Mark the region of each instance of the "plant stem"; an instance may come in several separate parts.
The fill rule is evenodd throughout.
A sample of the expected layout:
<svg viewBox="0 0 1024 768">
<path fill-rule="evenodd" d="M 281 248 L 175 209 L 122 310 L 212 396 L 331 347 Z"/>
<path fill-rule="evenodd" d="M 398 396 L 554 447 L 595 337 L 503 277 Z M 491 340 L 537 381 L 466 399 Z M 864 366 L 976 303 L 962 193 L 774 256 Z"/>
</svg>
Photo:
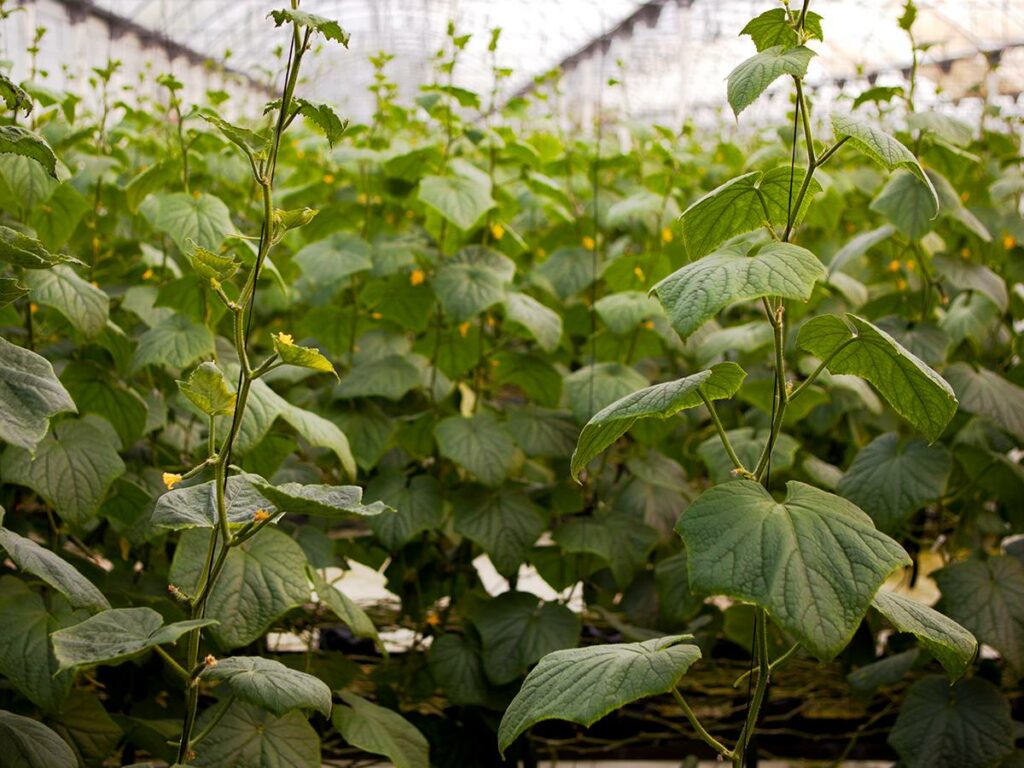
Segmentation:
<svg viewBox="0 0 1024 768">
<path fill-rule="evenodd" d="M 698 393 L 711 416 L 722 443 L 735 468 L 745 474 L 746 470 L 742 462 L 736 453 L 718 415 L 712 401 L 702 392 L 698 389 Z"/>
<path fill-rule="evenodd" d="M 682 711 L 700 738 L 711 747 L 720 755 L 726 759 L 732 759 L 734 753 L 709 733 L 700 722 L 696 715 L 677 689 L 673 689 L 672 693 Z"/>
<path fill-rule="evenodd" d="M 751 703 L 748 709 L 746 721 L 733 754 L 734 765 L 739 767 L 743 765 L 743 760 L 748 746 L 753 735 L 759 714 L 764 701 L 770 676 L 770 664 L 767 640 L 767 614 L 765 610 L 757 607 L 755 617 L 755 633 L 757 642 L 754 649 L 756 665 L 758 669 L 757 680 Z"/>
</svg>

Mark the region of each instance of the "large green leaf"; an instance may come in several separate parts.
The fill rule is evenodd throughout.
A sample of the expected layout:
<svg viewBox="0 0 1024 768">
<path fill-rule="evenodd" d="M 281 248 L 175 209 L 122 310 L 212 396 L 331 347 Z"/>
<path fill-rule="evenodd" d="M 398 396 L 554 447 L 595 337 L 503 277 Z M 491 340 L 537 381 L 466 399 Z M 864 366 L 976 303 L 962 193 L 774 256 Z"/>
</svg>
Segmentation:
<svg viewBox="0 0 1024 768">
<path fill-rule="evenodd" d="M 61 380 L 72 396 L 81 414 L 94 413 L 106 420 L 116 431 L 123 447 L 130 447 L 141 437 L 145 429 L 149 413 L 145 399 L 136 392 L 115 379 L 102 366 L 91 363 L 71 361 L 61 372 Z"/>
<path fill-rule="evenodd" d="M 109 314 L 109 300 L 105 292 L 83 279 L 69 265 L 58 265 L 50 269 L 25 271 L 24 280 L 29 289 L 32 300 L 39 304 L 53 307 L 66 317 L 75 328 L 87 336 L 92 337 L 97 335 L 105 329 Z"/>
<path fill-rule="evenodd" d="M 483 668 L 479 642 L 467 635 L 448 632 L 434 638 L 429 650 L 428 661 L 431 675 L 444 692 L 447 699 L 453 704 L 460 706 L 485 705 L 490 697 L 491 686 L 487 682 Z"/>
<path fill-rule="evenodd" d="M 98 765 L 118 751 L 118 747 L 126 734 L 106 710 L 97 695 L 84 688 L 74 690 L 62 703 L 58 711 L 47 718 L 46 723 L 70 745 L 79 758 L 81 764 L 88 766 Z"/>
<path fill-rule="evenodd" d="M 971 633 L 941 613 L 908 597 L 886 590 L 879 590 L 871 604 L 899 631 L 912 634 L 938 659 L 952 680 L 961 677 L 969 667 L 978 651 L 978 642 Z"/>
<path fill-rule="evenodd" d="M 52 178 L 57 179 L 56 166 L 56 157 L 52 149 L 42 137 L 20 126 L 14 125 L 2 125 L 0 129 L 0 154 L 9 154 L 22 156 L 39 163 Z"/>
<path fill-rule="evenodd" d="M 350 36 L 345 30 L 341 28 L 337 21 L 306 12 L 293 9 L 283 9 L 270 12 L 269 17 L 273 18 L 275 26 L 279 27 L 286 22 L 292 23 L 300 27 L 306 27 L 309 32 L 315 32 L 323 36 L 326 40 L 337 42 L 347 48 Z"/>
<path fill-rule="evenodd" d="M 901 169 L 895 173 L 871 204 L 871 209 L 885 215 L 903 234 L 912 239 L 920 239 L 932 229 L 937 210 L 936 193 L 930 182 L 926 184 L 919 179 L 917 175 Z"/>
<path fill-rule="evenodd" d="M 485 212 L 496 204 L 491 195 L 490 185 L 487 180 L 467 175 L 454 175 L 450 176 L 424 176 L 419 185 L 419 199 L 461 230 L 469 230 L 478 222 Z"/>
<path fill-rule="evenodd" d="M 73 607 L 97 610 L 108 609 L 110 605 L 106 598 L 95 585 L 83 576 L 68 562 L 55 553 L 45 548 L 28 538 L 19 535 L 5 528 L 0 527 L 0 546 L 11 560 L 23 571 L 36 576 L 64 595 Z"/>
<path fill-rule="evenodd" d="M 453 416 L 443 420 L 436 425 L 434 432 L 441 455 L 453 461 L 470 472 L 486 485 L 499 485 L 508 474 L 515 458 L 515 442 L 497 419 L 490 412 L 482 411 L 470 417 Z"/>
<path fill-rule="evenodd" d="M 452 498 L 455 531 L 476 543 L 488 554 L 498 572 L 507 578 L 513 578 L 518 572 L 519 567 L 526 559 L 528 553 L 545 528 L 545 521 L 539 509 L 521 491 L 510 489 L 498 489 L 493 491 L 475 486 L 460 488 Z"/>
<path fill-rule="evenodd" d="M 857 456 L 838 484 L 838 492 L 870 515 L 879 529 L 889 533 L 898 531 L 926 502 L 938 499 L 943 493 L 952 468 L 952 456 L 943 445 L 929 445 L 920 438 L 901 439 L 896 433 L 887 433 L 878 437 L 858 452 Z"/>
<path fill-rule="evenodd" d="M 84 525 L 94 516 L 113 481 L 124 473 L 125 466 L 116 449 L 118 438 L 107 422 L 91 415 L 82 419 L 61 421 L 38 445 L 34 455 L 24 448 L 9 445 L 0 460 L 0 470 L 5 482 L 27 486 L 37 493 L 68 522 L 77 525 Z"/>
<path fill-rule="evenodd" d="M 347 625 L 355 636 L 372 639 L 380 648 L 381 644 L 378 632 L 369 616 L 350 598 L 340 589 L 326 581 L 312 568 L 308 568 L 318 599 L 324 605 L 340 620 Z"/>
<path fill-rule="evenodd" d="M 193 485 L 176 487 L 157 498 L 150 521 L 153 526 L 174 530 L 197 528 L 215 528 L 219 523 L 217 508 L 217 490 L 215 480 Z M 257 511 L 262 511 L 276 516 L 279 508 L 256 489 L 256 484 L 265 482 L 260 476 L 249 474 L 240 474 L 228 478 L 225 493 L 226 514 L 229 525 L 240 526 L 252 522 Z"/>
<path fill-rule="evenodd" d="M 1004 555 L 984 560 L 970 560 L 948 566 L 933 575 L 943 595 L 941 606 L 944 612 L 975 635 L 980 641 L 996 649 L 1019 674 L 1024 673 L 1024 564 L 1012 556 Z"/>
<path fill-rule="evenodd" d="M 150 649 L 163 644 L 176 642 L 180 637 L 195 629 L 217 623 L 212 619 L 187 620 L 165 625 L 162 616 L 150 607 L 133 608 L 116 608 L 103 611 L 73 626 L 54 632 L 51 636 L 55 656 L 61 670 L 97 665 L 116 665 L 141 654 Z"/>
<path fill-rule="evenodd" d="M 238 656 L 218 660 L 215 665 L 207 666 L 200 676 L 205 680 L 220 681 L 226 684 L 237 699 L 258 706 L 279 716 L 296 709 L 316 709 L 326 716 L 330 715 L 332 705 L 330 688 L 320 680 L 312 675 L 292 669 L 274 660 L 260 657 Z"/>
<path fill-rule="evenodd" d="M 863 318 L 848 313 L 846 321 L 834 315 L 819 316 L 805 323 L 800 330 L 797 343 L 803 349 L 828 362 L 827 369 L 834 374 L 852 374 L 865 379 L 875 386 L 891 407 L 925 435 L 931 441 L 938 439 L 957 410 L 957 399 L 948 383 L 933 370 L 899 344 L 887 333 Z"/>
<path fill-rule="evenodd" d="M 372 269 L 373 264 L 370 246 L 364 240 L 343 232 L 336 232 L 325 238 L 306 245 L 294 255 L 293 262 L 298 265 L 302 272 L 304 282 L 312 289 L 337 288 L 344 279 L 354 274 Z"/>
<path fill-rule="evenodd" d="M 281 511 L 295 514 L 333 518 L 341 518 L 353 515 L 365 516 L 376 515 L 389 510 L 386 505 L 378 501 L 368 505 L 362 504 L 362 488 L 355 486 L 343 486 L 316 484 L 305 485 L 293 482 L 276 486 L 263 482 L 256 481 L 255 486 L 258 491 L 273 502 Z"/>
<path fill-rule="evenodd" d="M 203 413 L 212 416 L 233 414 L 236 400 L 236 395 L 223 373 L 213 362 L 208 361 L 200 364 L 189 375 L 188 379 L 177 381 L 178 388 L 185 397 Z"/>
<path fill-rule="evenodd" d="M 203 248 L 217 252 L 228 233 L 234 230 L 229 210 L 222 200 L 212 194 L 199 192 L 194 194 L 181 193 L 160 193 L 152 195 L 145 200 L 140 209 L 154 228 L 170 236 L 184 254 L 191 250 L 190 241 Z"/>
<path fill-rule="evenodd" d="M 346 374 L 335 388 L 333 393 L 337 397 L 347 399 L 359 397 L 381 397 L 395 401 L 399 400 L 409 392 L 423 385 L 423 371 L 405 355 L 393 354 L 376 359 L 358 363 Z"/>
<path fill-rule="evenodd" d="M 735 178 L 706 194 L 688 207 L 682 214 L 683 236 L 689 256 L 694 260 L 711 252 L 728 239 L 760 228 L 768 221 L 778 229 L 784 229 L 790 217 L 790 209 L 797 189 L 801 186 L 805 175 L 805 169 L 783 166 L 766 172 L 754 171 Z M 794 225 L 802 220 L 813 198 L 821 189 L 819 182 L 812 178 L 802 205 L 793 215 Z"/>
<path fill-rule="evenodd" d="M 311 592 L 306 573 L 306 558 L 300 546 L 291 538 L 273 528 L 267 528 L 228 553 L 222 573 L 210 594 L 206 615 L 221 622 L 208 632 L 220 647 L 230 649 L 247 645 L 263 635 L 275 621 L 288 611 L 307 602 Z M 198 529 L 185 531 L 179 541 L 170 570 L 169 581 L 190 594 L 195 594 L 206 562 L 210 532 Z"/>
<path fill-rule="evenodd" d="M 506 318 L 525 327 L 536 340 L 541 349 L 550 352 L 557 348 L 561 339 L 563 323 L 560 315 L 533 297 L 523 293 L 509 292 L 504 295 Z"/>
<path fill-rule="evenodd" d="M 137 371 L 149 365 L 164 365 L 177 369 L 183 369 L 203 357 L 211 356 L 214 352 L 214 336 L 206 326 L 194 322 L 184 315 L 174 314 L 159 322 L 141 336 L 132 358 L 132 368 Z"/>
<path fill-rule="evenodd" d="M 352 693 L 342 691 L 340 695 L 345 706 L 336 706 L 331 723 L 349 744 L 372 754 L 384 755 L 397 768 L 429 768 L 429 743 L 420 731 L 397 712 L 375 704 Z"/>
<path fill-rule="evenodd" d="M 633 333 L 644 320 L 655 317 L 660 317 L 663 313 L 661 306 L 646 294 L 640 291 L 622 291 L 606 295 L 594 303 L 594 309 L 601 320 L 612 333 L 621 336 Z"/>
<path fill-rule="evenodd" d="M 993 372 L 985 368 L 977 367 L 965 362 L 958 362 L 946 369 L 945 373 L 958 398 L 961 408 L 970 413 L 990 419 L 1000 428 L 1024 441 L 1024 389 Z"/>
<path fill-rule="evenodd" d="M 50 729 L 37 720 L 0 709 L 0 752 L 3 756 L 4 764 L 7 768 L 77 768 L 79 764 L 75 754 L 64 740 Z"/>
<path fill-rule="evenodd" d="M 50 417 L 62 412 L 76 412 L 76 406 L 69 394 L 56 377 L 51 364 L 43 357 L 31 351 L 15 345 L 0 336 L 0 440 L 30 451 L 44 438 L 48 429 Z"/>
<path fill-rule="evenodd" d="M 501 685 L 512 681 L 531 665 L 553 651 L 576 646 L 579 638 L 580 619 L 565 606 L 554 602 L 543 603 L 532 593 L 513 591 L 474 606 L 469 617 L 481 636 L 485 672 L 493 684 Z"/>
<path fill-rule="evenodd" d="M 565 377 L 564 382 L 564 397 L 578 422 L 584 424 L 605 407 L 647 385 L 648 380 L 633 368 L 617 363 L 597 363 L 592 365 L 584 366 Z"/>
<path fill-rule="evenodd" d="M 41 596 L 27 587 L 25 583 L 12 576 L 0 577 L 0 671 L 17 691 L 43 710 L 55 711 L 68 693 L 74 675 L 68 671 L 61 672 L 51 650 L 49 634 L 62 626 L 62 620 L 48 611 Z M 75 617 L 67 616 L 64 621 L 75 621 Z"/>
<path fill-rule="evenodd" d="M 30 270 L 49 269 L 55 265 L 67 262 L 77 264 L 83 264 L 77 259 L 61 254 L 54 254 L 47 250 L 39 240 L 5 226 L 0 226 L 0 261 L 5 261 L 14 266 Z"/>
<path fill-rule="evenodd" d="M 800 41 L 800 37 L 795 26 L 790 19 L 790 12 L 783 8 L 773 8 L 759 15 L 747 23 L 739 34 L 749 35 L 759 51 L 776 46 L 795 47 Z M 806 11 L 803 16 L 804 31 L 811 37 L 822 40 L 821 16 L 813 11 Z"/>
<path fill-rule="evenodd" d="M 562 650 L 546 655 L 530 673 L 503 716 L 498 733 L 499 750 L 503 754 L 517 737 L 537 722 L 550 719 L 566 720 L 588 727 L 609 713 L 634 701 L 672 691 L 686 672 L 701 656 L 700 648 L 690 642 L 693 636 L 675 635 L 635 643 L 599 645 L 576 649 Z"/>
<path fill-rule="evenodd" d="M 93 209 L 91 204 L 70 182 L 57 186 L 52 195 L 32 213 L 29 222 L 39 238 L 48 248 L 55 250 L 65 245 L 75 231 L 85 212 Z"/>
<path fill-rule="evenodd" d="M 367 523 L 388 550 L 397 551 L 420 532 L 440 527 L 443 520 L 443 509 L 440 489 L 437 480 L 430 475 L 418 474 L 408 480 L 400 472 L 384 471 L 377 475 L 366 488 L 366 498 L 378 499 L 395 510 L 368 518 Z"/>
<path fill-rule="evenodd" d="M 779 503 L 758 483 L 740 479 L 710 488 L 688 507 L 676 526 L 686 545 L 691 587 L 702 594 L 722 594 L 752 602 L 766 609 L 778 625 L 822 660 L 831 659 L 848 644 L 880 585 L 899 567 L 912 564 L 908 555 L 894 540 L 876 530 L 869 517 L 848 501 L 797 481 L 788 481 L 786 498 Z"/>
<path fill-rule="evenodd" d="M 321 768 L 320 739 L 302 712 L 293 711 L 280 718 L 257 706 L 237 701 L 231 704 L 202 741 L 195 746 L 196 758 L 188 764 L 199 768 Z M 214 718 L 220 714 L 216 707 L 209 707 L 197 721 L 197 733 L 211 725 Z"/>
<path fill-rule="evenodd" d="M 824 279 L 827 271 L 815 255 L 806 249 L 787 243 L 769 243 L 752 256 L 747 256 L 744 248 L 727 248 L 706 256 L 682 268 L 655 285 L 652 291 L 665 307 L 674 327 L 684 340 L 720 311 L 732 303 L 776 295 L 807 302 L 817 281 Z"/>
<path fill-rule="evenodd" d="M 432 285 L 447 315 L 458 322 L 469 320 L 484 310 L 502 301 L 505 296 L 503 278 L 489 267 L 468 263 L 449 263 L 442 267 L 434 278 Z"/>
<path fill-rule="evenodd" d="M 833 115 L 831 119 L 834 134 L 837 140 L 843 139 L 889 171 L 904 168 L 914 175 L 923 186 L 929 191 L 933 201 L 931 219 L 937 214 L 939 209 L 939 198 L 931 181 L 912 152 L 896 139 L 877 128 L 847 115 Z"/>
<path fill-rule="evenodd" d="M 1008 702 L 992 683 L 977 677 L 960 681 L 951 687 L 941 676 L 930 676 L 917 681 L 908 691 L 888 740 L 908 768 L 990 768 L 998 764 L 1014 750 L 1015 730 Z"/>
<path fill-rule="evenodd" d="M 666 419 L 684 409 L 700 406 L 706 401 L 729 398 L 738 390 L 747 374 L 735 363 L 720 363 L 705 371 L 677 380 L 654 385 L 632 393 L 611 403 L 592 417 L 581 433 L 571 461 L 571 474 L 576 479 L 589 462 L 624 434 L 638 419 L 653 418 Z"/>
<path fill-rule="evenodd" d="M 808 65 L 815 52 L 803 46 L 790 47 L 785 45 L 777 45 L 763 50 L 738 65 L 727 77 L 727 95 L 730 106 L 737 117 L 747 107 L 751 104 L 778 78 L 784 75 L 802 77 L 806 74 Z"/>
</svg>

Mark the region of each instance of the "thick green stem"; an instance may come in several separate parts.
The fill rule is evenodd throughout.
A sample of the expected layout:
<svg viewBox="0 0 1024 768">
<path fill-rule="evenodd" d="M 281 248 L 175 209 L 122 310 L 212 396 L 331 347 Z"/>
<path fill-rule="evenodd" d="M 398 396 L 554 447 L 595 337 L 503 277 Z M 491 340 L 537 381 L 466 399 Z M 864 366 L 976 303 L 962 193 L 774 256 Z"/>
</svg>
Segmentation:
<svg viewBox="0 0 1024 768">
<path fill-rule="evenodd" d="M 672 693 L 683 713 L 700 738 L 711 747 L 720 755 L 726 759 L 731 759 L 734 753 L 709 733 L 700 722 L 696 715 L 677 689 L 673 689 Z"/>
<path fill-rule="evenodd" d="M 698 393 L 711 416 L 722 443 L 735 468 L 742 473 L 746 473 L 747 471 L 735 451 L 714 406 L 713 402 L 698 390 Z"/>
<path fill-rule="evenodd" d="M 759 670 L 754 691 L 747 714 L 747 718 L 733 755 L 734 764 L 741 766 L 748 746 L 753 736 L 756 725 L 765 697 L 770 677 L 770 663 L 767 639 L 767 614 L 765 610 L 757 607 L 755 617 L 755 627 L 756 643 L 754 648 L 755 662 Z"/>
</svg>

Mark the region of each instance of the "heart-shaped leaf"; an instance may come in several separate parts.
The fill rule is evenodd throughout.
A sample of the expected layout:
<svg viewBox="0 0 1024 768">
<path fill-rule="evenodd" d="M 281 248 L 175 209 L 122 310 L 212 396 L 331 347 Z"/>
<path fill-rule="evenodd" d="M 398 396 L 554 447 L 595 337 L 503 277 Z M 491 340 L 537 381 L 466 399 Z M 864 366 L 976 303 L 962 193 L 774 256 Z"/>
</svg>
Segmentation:
<svg viewBox="0 0 1024 768">
<path fill-rule="evenodd" d="M 279 716 L 296 709 L 315 709 L 329 717 L 332 706 L 330 688 L 316 677 L 290 668 L 274 660 L 260 657 L 239 656 L 219 659 L 215 665 L 207 666 L 201 676 L 204 680 L 224 682 L 237 699 L 257 706 Z"/>
</svg>

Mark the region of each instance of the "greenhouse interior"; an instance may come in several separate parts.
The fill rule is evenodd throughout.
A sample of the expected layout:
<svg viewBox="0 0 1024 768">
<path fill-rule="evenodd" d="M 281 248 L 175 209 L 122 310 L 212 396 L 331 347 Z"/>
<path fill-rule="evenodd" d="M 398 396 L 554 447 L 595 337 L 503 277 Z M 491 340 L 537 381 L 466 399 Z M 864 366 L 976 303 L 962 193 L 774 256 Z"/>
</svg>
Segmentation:
<svg viewBox="0 0 1024 768">
<path fill-rule="evenodd" d="M 0 0 L 0 768 L 1024 768 L 1024 0 Z"/>
</svg>

